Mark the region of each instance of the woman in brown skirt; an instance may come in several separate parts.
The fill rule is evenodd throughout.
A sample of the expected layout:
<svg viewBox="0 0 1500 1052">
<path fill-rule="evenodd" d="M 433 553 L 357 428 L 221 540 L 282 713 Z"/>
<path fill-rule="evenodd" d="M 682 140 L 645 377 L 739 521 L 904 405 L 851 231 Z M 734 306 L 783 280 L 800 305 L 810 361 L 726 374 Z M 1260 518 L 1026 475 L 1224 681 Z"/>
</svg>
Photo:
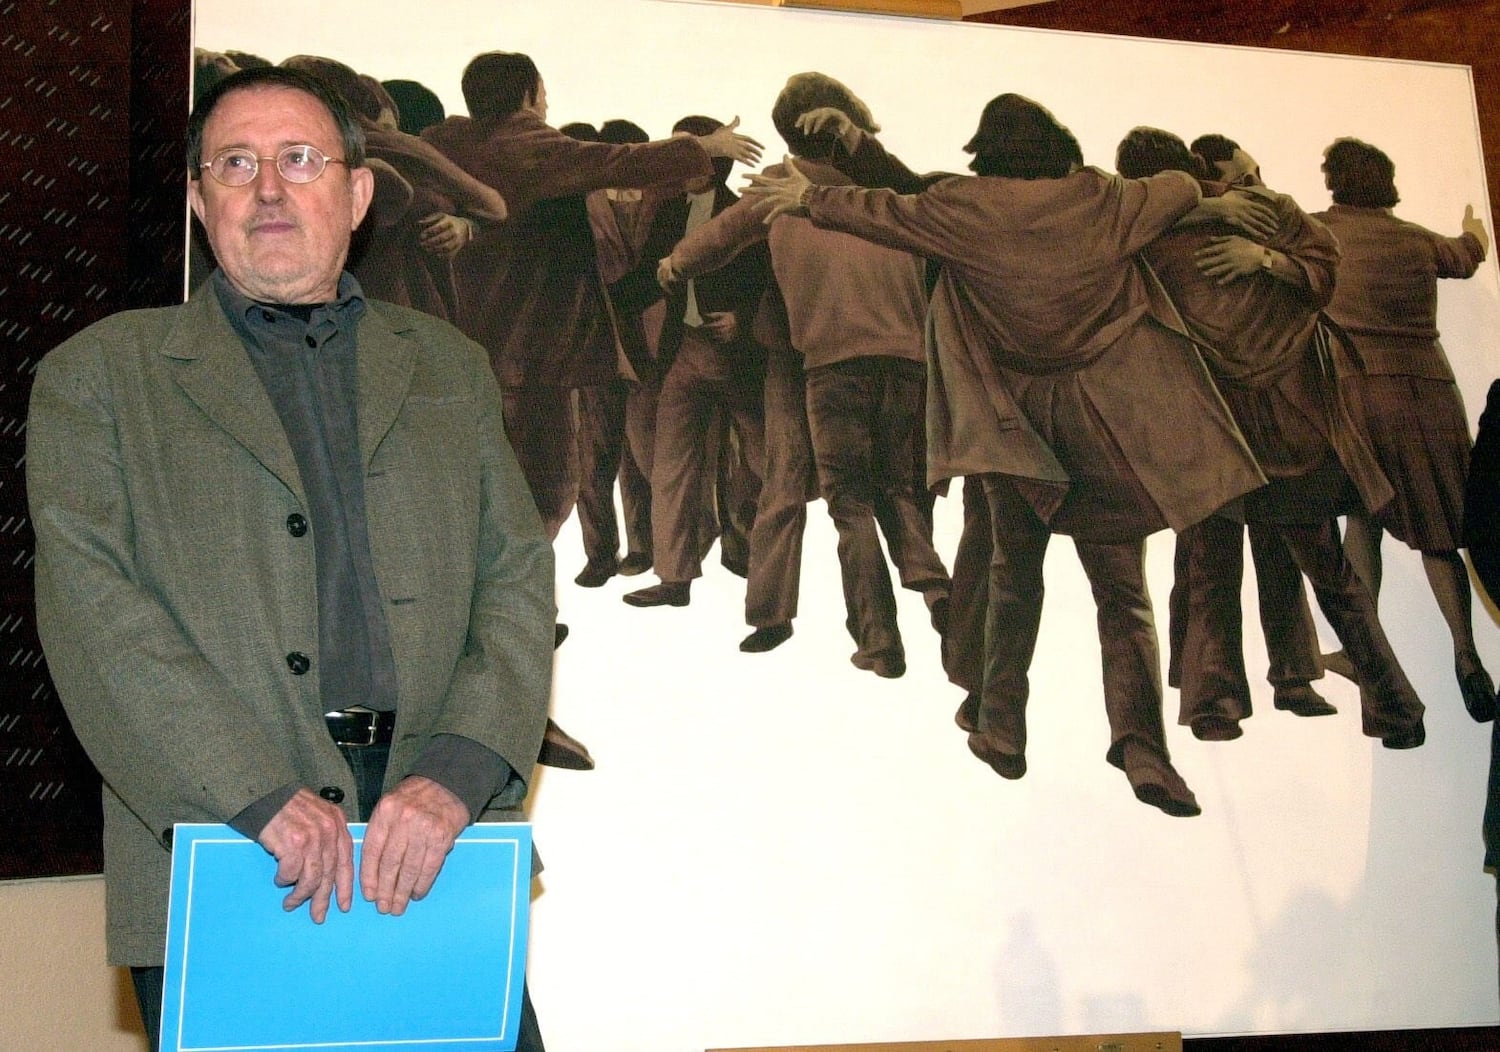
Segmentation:
<svg viewBox="0 0 1500 1052">
<path fill-rule="evenodd" d="M 1354 360 L 1340 363 L 1340 388 L 1356 421 L 1361 423 L 1397 496 L 1380 521 L 1349 515 L 1344 541 L 1350 560 L 1373 594 L 1378 594 L 1381 574 L 1380 542 L 1385 529 L 1421 555 L 1430 586 L 1453 639 L 1456 674 L 1467 711 L 1479 722 L 1495 716 L 1495 690 L 1474 646 L 1469 580 L 1461 555 L 1464 487 L 1471 444 L 1464 405 L 1436 329 L 1437 279 L 1471 277 L 1485 257 L 1489 239 L 1471 207 L 1466 210 L 1460 237 L 1447 237 L 1392 216 L 1397 200 L 1393 163 L 1381 150 L 1355 139 L 1342 138 L 1325 150 L 1323 169 L 1334 205 L 1317 216 L 1333 230 L 1343 248 L 1335 290 L 1326 312 L 1353 338 Z M 1347 675 L 1352 673 L 1341 653 L 1324 658 L 1328 669 Z"/>
</svg>

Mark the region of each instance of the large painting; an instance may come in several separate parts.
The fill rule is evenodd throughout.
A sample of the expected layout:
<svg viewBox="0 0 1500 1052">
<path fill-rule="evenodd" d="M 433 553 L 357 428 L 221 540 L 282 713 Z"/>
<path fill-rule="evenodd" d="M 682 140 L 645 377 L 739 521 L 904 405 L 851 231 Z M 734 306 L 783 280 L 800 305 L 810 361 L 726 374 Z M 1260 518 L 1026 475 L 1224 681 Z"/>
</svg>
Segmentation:
<svg viewBox="0 0 1500 1052">
<path fill-rule="evenodd" d="M 1202 814 L 1180 818 L 1144 804 L 1112 764 L 1093 596 L 1069 538 L 1054 538 L 1045 565 L 1045 604 L 1031 670 L 1026 776 L 1004 780 L 972 754 L 954 716 L 966 693 L 948 680 L 922 591 L 895 589 L 905 667 L 852 662 L 834 527 L 823 501 L 808 504 L 793 634 L 764 653 L 744 653 L 746 583 L 711 554 L 686 603 L 640 608 L 621 600 L 654 578 L 616 576 L 583 588 L 584 542 L 576 515 L 558 533 L 558 604 L 571 633 L 558 652 L 553 716 L 593 750 L 595 771 L 545 770 L 530 803 L 546 868 L 534 912 L 529 979 L 551 1048 L 618 1052 L 1171 1029 L 1204 1034 L 1468 1025 L 1495 1021 L 1494 883 L 1480 868 L 1488 730 L 1465 713 L 1448 632 L 1417 553 L 1387 534 L 1379 618 L 1425 709 L 1425 744 L 1395 750 L 1362 733 L 1359 688 L 1332 673 L 1313 684 L 1337 713 L 1310 719 L 1274 706 L 1252 572 L 1246 574 L 1244 651 L 1254 711 L 1235 740 L 1203 740 L 1178 722 L 1178 691 L 1164 690 L 1165 744 Z M 1077 138 L 1085 162 L 1113 171 L 1119 140 L 1138 124 L 1192 138 L 1221 132 L 1255 157 L 1264 181 L 1314 213 L 1331 204 L 1320 167 L 1326 146 L 1347 135 L 1378 145 L 1395 163 L 1399 217 L 1457 236 L 1468 210 L 1491 233 L 1469 71 L 1459 67 L 1174 44 L 879 17 L 667 0 L 455 0 L 435 6 L 368 0 L 196 2 L 196 46 L 212 52 L 329 56 L 379 80 L 414 79 L 435 91 L 449 115 L 465 113 L 459 75 L 476 52 L 497 49 L 530 54 L 545 80 L 550 125 L 628 119 L 659 139 L 690 113 L 731 121 L 782 157 L 770 109 L 790 74 L 818 70 L 842 80 L 870 106 L 883 145 L 917 171 L 967 171 L 966 144 L 988 99 L 1012 91 L 1043 103 Z M 1491 260 L 1469 278 L 1441 283 L 1437 321 L 1472 426 L 1499 365 L 1500 286 Z M 1152 534 L 1144 562 L 1164 657 L 1174 535 Z M 964 515 L 957 482 L 935 506 L 935 550 L 951 570 Z M 1500 671 L 1500 640 L 1489 607 L 1474 599 L 1478 656 Z M 1321 651 L 1339 648 L 1328 623 L 1317 620 Z"/>
</svg>

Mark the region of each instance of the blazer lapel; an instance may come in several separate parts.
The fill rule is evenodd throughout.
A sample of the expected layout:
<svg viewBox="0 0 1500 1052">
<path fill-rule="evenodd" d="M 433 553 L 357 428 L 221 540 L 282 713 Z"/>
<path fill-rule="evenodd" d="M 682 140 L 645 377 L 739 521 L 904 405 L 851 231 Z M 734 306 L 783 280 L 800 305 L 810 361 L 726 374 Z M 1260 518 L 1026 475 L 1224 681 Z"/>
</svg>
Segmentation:
<svg viewBox="0 0 1500 1052">
<path fill-rule="evenodd" d="M 416 359 L 415 344 L 401 335 L 407 328 L 395 328 L 373 303 L 368 306 L 360 325 L 358 336 L 358 420 L 361 447 L 367 471 L 377 448 L 394 424 L 408 393 Z"/>
<path fill-rule="evenodd" d="M 302 501 L 306 500 L 295 459 L 276 411 L 239 338 L 227 321 L 208 282 L 186 304 L 184 313 L 160 353 L 179 361 L 175 375 L 180 388 L 214 423 L 228 433 Z"/>
</svg>

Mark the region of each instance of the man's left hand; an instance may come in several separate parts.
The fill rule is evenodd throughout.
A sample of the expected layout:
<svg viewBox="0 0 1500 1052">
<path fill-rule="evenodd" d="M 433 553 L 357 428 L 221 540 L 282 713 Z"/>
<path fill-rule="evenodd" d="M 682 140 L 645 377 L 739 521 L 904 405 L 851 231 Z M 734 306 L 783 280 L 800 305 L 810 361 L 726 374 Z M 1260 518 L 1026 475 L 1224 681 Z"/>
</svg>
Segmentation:
<svg viewBox="0 0 1500 1052">
<path fill-rule="evenodd" d="M 424 251 L 437 255 L 452 256 L 472 240 L 474 232 L 472 223 L 465 218 L 446 213 L 434 212 L 422 218 L 420 224 L 422 228 L 419 238 L 419 245 Z"/>
<path fill-rule="evenodd" d="M 1209 244 L 1196 251 L 1195 260 L 1198 270 L 1207 277 L 1214 279 L 1217 285 L 1225 285 L 1244 277 L 1250 276 L 1261 269 L 1266 252 L 1264 247 L 1246 238 L 1235 235 L 1213 236 Z"/>
<path fill-rule="evenodd" d="M 731 311 L 704 313 L 701 329 L 713 343 L 727 344 L 738 338 L 740 331 L 737 315 Z"/>
<path fill-rule="evenodd" d="M 436 782 L 421 776 L 410 776 L 379 800 L 366 828 L 359 873 L 361 892 L 383 914 L 402 915 L 410 901 L 423 899 L 432 886 L 455 839 L 469 823 L 469 811 L 453 793 Z"/>
</svg>

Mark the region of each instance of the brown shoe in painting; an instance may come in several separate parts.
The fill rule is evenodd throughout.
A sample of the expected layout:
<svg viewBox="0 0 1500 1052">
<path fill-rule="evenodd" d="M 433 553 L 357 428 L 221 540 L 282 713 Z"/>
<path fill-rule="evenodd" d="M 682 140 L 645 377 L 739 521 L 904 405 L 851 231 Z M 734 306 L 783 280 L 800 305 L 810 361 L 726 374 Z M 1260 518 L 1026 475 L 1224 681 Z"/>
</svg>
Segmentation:
<svg viewBox="0 0 1500 1052">
<path fill-rule="evenodd" d="M 654 563 L 651 555 L 641 552 L 628 552 L 624 559 L 620 561 L 617 571 L 620 576 L 636 576 L 650 569 Z"/>
<path fill-rule="evenodd" d="M 1469 669 L 1465 670 L 1465 662 L 1460 661 L 1456 668 L 1465 709 L 1476 722 L 1485 723 L 1494 720 L 1496 716 L 1496 692 L 1491 678 L 1475 657 L 1468 663 Z"/>
<path fill-rule="evenodd" d="M 584 744 L 571 736 L 549 718 L 547 722 L 537 762 L 542 765 L 556 768 L 585 771 L 594 769 L 595 762 Z"/>
<path fill-rule="evenodd" d="M 747 653 L 760 653 L 769 652 L 788 640 L 793 634 L 792 622 L 782 622 L 774 625 L 758 627 L 740 642 L 739 649 Z"/>
<path fill-rule="evenodd" d="M 582 588 L 598 588 L 615 575 L 619 567 L 614 558 L 608 559 L 590 559 L 579 573 L 577 577 L 573 578 L 573 583 Z"/>
<path fill-rule="evenodd" d="M 969 692 L 956 710 L 954 718 L 956 725 L 961 729 L 971 734 L 978 733 L 979 696 L 978 692 Z"/>
<path fill-rule="evenodd" d="M 856 653 L 850 656 L 851 663 L 860 669 L 874 672 L 878 677 L 890 679 L 899 678 L 905 674 L 906 666 L 903 653 L 898 649 L 888 649 L 872 654 Z"/>
<path fill-rule="evenodd" d="M 1194 795 L 1180 775 L 1166 758 L 1132 741 L 1125 746 L 1124 769 L 1135 795 L 1140 801 L 1157 808 L 1172 817 L 1194 817 L 1202 813 Z"/>
<path fill-rule="evenodd" d="M 1290 712 L 1297 716 L 1309 718 L 1337 714 L 1336 707 L 1323 698 L 1310 684 L 1304 682 L 1279 685 L 1274 688 L 1273 704 L 1276 709 Z"/>
<path fill-rule="evenodd" d="M 1017 780 L 1024 776 L 1027 770 L 1027 764 L 1024 754 L 1002 750 L 985 735 L 977 733 L 971 733 L 968 738 L 968 747 L 976 757 L 987 764 L 996 774 L 1008 780 Z"/>
<path fill-rule="evenodd" d="M 1243 731 L 1238 720 L 1216 713 L 1207 713 L 1191 720 L 1190 729 L 1195 738 L 1201 741 L 1213 741 L 1218 742 L 1234 740 L 1242 736 Z"/>
<path fill-rule="evenodd" d="M 628 593 L 622 597 L 624 602 L 635 607 L 645 607 L 667 606 L 681 607 L 689 605 L 691 581 L 669 582 L 664 581 L 659 584 Z"/>
</svg>

